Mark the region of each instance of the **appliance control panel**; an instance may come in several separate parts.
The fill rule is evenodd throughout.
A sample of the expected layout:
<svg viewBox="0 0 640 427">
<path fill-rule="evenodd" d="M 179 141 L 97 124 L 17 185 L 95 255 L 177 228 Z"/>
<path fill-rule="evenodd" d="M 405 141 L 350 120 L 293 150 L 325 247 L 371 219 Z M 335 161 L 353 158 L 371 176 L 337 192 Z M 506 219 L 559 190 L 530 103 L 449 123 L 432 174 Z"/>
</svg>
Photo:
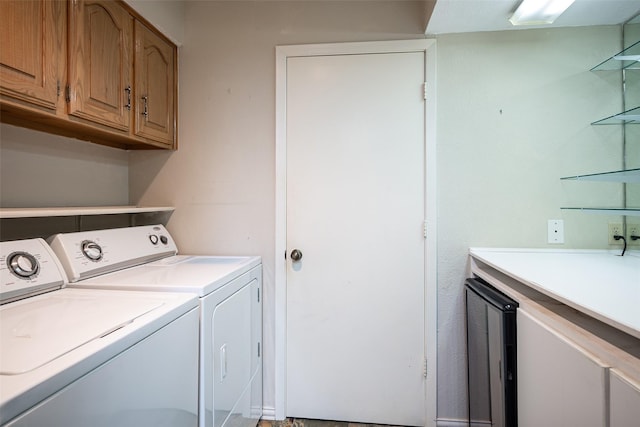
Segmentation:
<svg viewBox="0 0 640 427">
<path fill-rule="evenodd" d="M 177 254 L 176 244 L 164 226 L 160 225 L 141 226 L 70 233 L 57 234 L 47 240 L 58 257 L 71 282 L 115 271 L 153 261 Z"/>
<path fill-rule="evenodd" d="M 67 280 L 63 269 L 52 250 L 43 239 L 28 239 L 15 241 L 0 242 L 0 302 L 4 303 L 62 287 Z"/>
</svg>

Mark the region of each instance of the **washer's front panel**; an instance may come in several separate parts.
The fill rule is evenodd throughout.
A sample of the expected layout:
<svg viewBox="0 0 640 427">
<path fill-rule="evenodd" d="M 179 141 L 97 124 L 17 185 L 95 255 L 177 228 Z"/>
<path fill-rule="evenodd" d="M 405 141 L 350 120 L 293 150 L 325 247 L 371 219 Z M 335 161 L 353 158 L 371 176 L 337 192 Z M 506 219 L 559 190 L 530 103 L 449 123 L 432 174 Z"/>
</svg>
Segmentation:
<svg viewBox="0 0 640 427">
<path fill-rule="evenodd" d="M 198 371 L 198 310 L 194 309 L 78 380 L 8 423 L 6 427 L 44 426 L 51 427 L 160 427 L 197 427 Z"/>
</svg>

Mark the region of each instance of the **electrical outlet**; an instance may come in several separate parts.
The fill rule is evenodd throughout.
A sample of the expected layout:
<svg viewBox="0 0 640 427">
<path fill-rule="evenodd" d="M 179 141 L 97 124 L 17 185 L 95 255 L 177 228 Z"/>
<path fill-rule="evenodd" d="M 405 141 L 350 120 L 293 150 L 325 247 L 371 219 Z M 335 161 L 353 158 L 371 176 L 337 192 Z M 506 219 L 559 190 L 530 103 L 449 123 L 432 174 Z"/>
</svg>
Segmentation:
<svg viewBox="0 0 640 427">
<path fill-rule="evenodd" d="M 564 244 L 564 225 L 563 220 L 548 220 L 548 244 Z"/>
<path fill-rule="evenodd" d="M 627 223 L 627 237 L 626 237 L 628 245 L 640 246 L 640 238 L 636 240 L 632 240 L 632 236 L 636 236 L 640 237 L 640 223 Z"/>
<path fill-rule="evenodd" d="M 608 241 L 610 245 L 623 245 L 624 242 L 621 240 L 616 240 L 615 241 L 614 236 L 618 235 L 623 236 L 623 227 L 622 223 L 609 223 L 608 226 L 609 233 L 608 236 Z"/>
</svg>

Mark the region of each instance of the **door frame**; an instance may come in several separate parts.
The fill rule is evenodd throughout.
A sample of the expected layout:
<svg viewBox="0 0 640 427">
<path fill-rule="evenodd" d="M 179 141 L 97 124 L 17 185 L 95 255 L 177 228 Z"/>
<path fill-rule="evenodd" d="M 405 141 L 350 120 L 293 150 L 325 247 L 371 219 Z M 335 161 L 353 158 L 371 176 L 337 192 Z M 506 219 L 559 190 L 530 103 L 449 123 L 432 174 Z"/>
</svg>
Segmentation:
<svg viewBox="0 0 640 427">
<path fill-rule="evenodd" d="M 432 39 L 417 39 L 411 40 L 276 46 L 276 94 L 275 135 L 276 139 L 275 156 L 276 175 L 275 248 L 276 259 L 274 267 L 275 283 L 275 332 L 274 355 L 275 408 L 265 408 L 265 418 L 284 419 L 286 415 L 286 334 L 287 306 L 286 261 L 284 257 L 286 249 L 286 115 L 287 59 L 291 57 L 302 57 L 353 54 L 397 53 L 406 52 L 423 52 L 425 56 L 425 90 L 427 99 L 425 107 L 425 232 L 427 237 L 425 241 L 425 353 L 427 361 L 426 372 L 426 427 L 435 427 L 437 411 L 437 274 L 436 144 L 436 41 Z"/>
</svg>

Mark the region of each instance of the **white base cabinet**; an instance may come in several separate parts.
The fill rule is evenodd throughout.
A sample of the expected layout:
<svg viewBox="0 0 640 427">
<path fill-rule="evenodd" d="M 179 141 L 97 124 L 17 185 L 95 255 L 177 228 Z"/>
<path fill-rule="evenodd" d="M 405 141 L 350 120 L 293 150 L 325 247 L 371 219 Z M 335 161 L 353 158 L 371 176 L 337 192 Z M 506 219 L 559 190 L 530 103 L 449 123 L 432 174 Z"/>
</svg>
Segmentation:
<svg viewBox="0 0 640 427">
<path fill-rule="evenodd" d="M 607 394 L 608 368 L 595 357 L 549 327 L 524 310 L 517 310 L 518 405 L 518 427 L 565 427 L 569 426 L 594 427 L 607 427 L 608 398 Z M 636 389 L 636 409 L 640 404 Z M 619 426 L 628 426 L 632 425 L 623 423 Z M 640 417 L 636 414 L 635 423 Z"/>
<path fill-rule="evenodd" d="M 640 383 L 634 381 L 613 368 L 610 372 L 610 423 L 609 427 L 628 427 L 640 424 Z"/>
<path fill-rule="evenodd" d="M 472 274 L 487 281 L 497 289 L 519 303 L 517 314 L 517 379 L 518 427 L 640 427 L 640 339 L 637 328 L 618 325 L 617 321 L 610 321 L 617 313 L 604 315 L 587 312 L 580 303 L 572 306 L 558 300 L 556 289 L 566 289 L 573 277 L 591 277 L 585 271 L 587 261 L 603 269 L 593 276 L 600 282 L 605 273 L 630 292 L 627 299 L 635 302 L 632 291 L 637 283 L 637 259 L 631 256 L 607 258 L 611 254 L 590 251 L 571 254 L 581 263 L 567 264 L 567 258 L 558 259 L 558 253 L 553 252 L 553 268 L 539 262 L 544 251 L 514 252 L 507 258 L 501 257 L 509 251 L 472 249 L 470 264 Z M 603 283 L 583 282 L 575 282 L 577 296 L 586 293 L 599 291 Z M 612 279 L 604 280 L 609 288 L 614 283 Z M 541 271 L 548 272 L 548 276 L 535 276 Z M 542 294 L 541 289 L 552 290 Z M 566 278 L 560 281 L 555 275 Z M 593 262 L 594 258 L 604 262 Z"/>
</svg>

